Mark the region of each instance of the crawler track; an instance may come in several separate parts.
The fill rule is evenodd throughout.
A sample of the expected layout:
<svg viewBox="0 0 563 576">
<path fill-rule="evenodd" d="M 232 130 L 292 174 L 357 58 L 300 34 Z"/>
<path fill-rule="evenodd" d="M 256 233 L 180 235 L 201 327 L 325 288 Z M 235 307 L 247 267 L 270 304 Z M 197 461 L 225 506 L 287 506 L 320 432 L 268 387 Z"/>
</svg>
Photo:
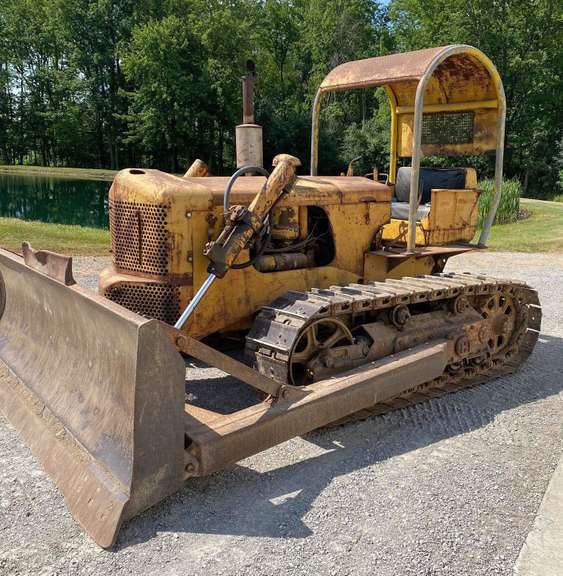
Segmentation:
<svg viewBox="0 0 563 576">
<path fill-rule="evenodd" d="M 509 300 L 513 309 L 509 335 L 500 347 L 492 341 L 487 353 L 479 357 L 449 366 L 439 378 L 412 389 L 385 403 L 379 403 L 348 418 L 344 421 L 360 419 L 398 409 L 487 381 L 515 371 L 531 353 L 537 340 L 541 323 L 541 309 L 536 291 L 519 281 L 495 279 L 481 275 L 444 273 L 430 276 L 343 286 L 334 286 L 327 290 L 315 289 L 308 292 L 289 292 L 260 311 L 247 338 L 247 353 L 253 356 L 258 371 L 285 383 L 292 383 L 292 357 L 305 330 L 321 318 L 350 328 L 349 334 L 359 325 L 374 318 L 389 317 L 393 309 L 400 305 L 406 306 L 413 315 L 426 306 L 426 311 L 444 309 L 462 295 L 485 319 L 494 303 Z M 427 341 L 435 340 L 429 327 Z"/>
</svg>

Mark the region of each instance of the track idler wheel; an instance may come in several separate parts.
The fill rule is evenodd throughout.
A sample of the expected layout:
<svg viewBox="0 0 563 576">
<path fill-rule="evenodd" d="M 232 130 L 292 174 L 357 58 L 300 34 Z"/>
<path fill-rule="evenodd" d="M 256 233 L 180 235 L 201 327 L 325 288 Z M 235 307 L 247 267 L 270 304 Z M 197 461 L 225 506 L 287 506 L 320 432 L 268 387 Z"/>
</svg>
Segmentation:
<svg viewBox="0 0 563 576">
<path fill-rule="evenodd" d="M 290 354 L 289 369 L 291 384 L 298 386 L 302 386 L 312 383 L 316 379 L 312 363 L 319 354 L 334 347 L 353 344 L 354 340 L 349 328 L 341 321 L 335 318 L 321 318 L 310 323 L 303 331 L 296 341 Z"/>
</svg>

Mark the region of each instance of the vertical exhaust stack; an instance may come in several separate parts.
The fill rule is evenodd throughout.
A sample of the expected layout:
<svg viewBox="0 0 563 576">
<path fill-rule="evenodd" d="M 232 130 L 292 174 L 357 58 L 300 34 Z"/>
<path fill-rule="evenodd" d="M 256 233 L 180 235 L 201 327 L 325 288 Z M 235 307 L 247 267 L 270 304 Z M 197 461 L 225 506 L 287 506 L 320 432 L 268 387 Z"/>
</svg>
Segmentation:
<svg viewBox="0 0 563 576">
<path fill-rule="evenodd" d="M 242 78 L 243 96 L 243 123 L 236 126 L 236 152 L 237 168 L 250 165 L 263 167 L 263 151 L 262 126 L 255 124 L 254 113 L 254 84 L 256 80 L 255 63 L 251 60 L 247 60 L 247 74 Z"/>
</svg>

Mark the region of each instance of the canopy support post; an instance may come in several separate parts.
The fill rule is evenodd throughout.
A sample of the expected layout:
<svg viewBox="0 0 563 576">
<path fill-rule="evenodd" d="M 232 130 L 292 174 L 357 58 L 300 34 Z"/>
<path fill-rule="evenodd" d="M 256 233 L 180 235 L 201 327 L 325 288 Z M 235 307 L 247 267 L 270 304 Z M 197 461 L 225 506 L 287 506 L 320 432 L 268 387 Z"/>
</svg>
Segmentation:
<svg viewBox="0 0 563 576">
<path fill-rule="evenodd" d="M 474 53 L 478 60 L 486 66 L 495 84 L 497 94 L 498 106 L 496 138 L 495 179 L 495 192 L 490 210 L 487 216 L 478 242 L 478 246 L 484 246 L 496 214 L 501 195 L 503 166 L 506 101 L 503 86 L 499 74 L 492 62 L 483 54 L 474 48 L 466 45 L 456 45 L 445 49 L 434 58 L 420 79 L 416 92 L 413 123 L 411 177 L 409 203 L 409 228 L 407 242 L 407 252 L 414 252 L 416 245 L 416 214 L 418 205 L 420 161 L 422 155 L 421 140 L 424 96 L 428 82 L 438 66 L 445 60 L 456 53 Z"/>
<path fill-rule="evenodd" d="M 396 182 L 397 165 L 397 147 L 398 123 L 397 100 L 395 94 L 390 86 L 386 85 L 384 86 L 390 106 L 391 116 L 390 145 L 390 151 L 389 174 L 388 183 L 393 184 Z"/>
<path fill-rule="evenodd" d="M 321 102 L 323 94 L 319 88 L 314 99 L 312 115 L 311 144 L 310 174 L 310 176 L 316 176 L 318 168 L 318 149 L 320 126 L 320 112 Z"/>
<path fill-rule="evenodd" d="M 424 94 L 429 76 L 427 71 L 418 84 L 416 93 L 413 126 L 412 147 L 411 176 L 409 202 L 409 212 L 408 221 L 409 225 L 407 241 L 407 252 L 414 252 L 416 245 L 416 216 L 418 205 L 419 177 L 421 153 L 421 139 L 423 108 Z"/>
<path fill-rule="evenodd" d="M 498 103 L 496 134 L 495 170 L 494 187 L 494 194 L 490 209 L 485 219 L 481 233 L 478 242 L 478 247 L 485 247 L 500 201 L 502 192 L 504 147 L 506 116 L 506 99 L 502 82 L 500 76 L 494 67 L 490 71 L 494 81 L 497 93 Z"/>
</svg>

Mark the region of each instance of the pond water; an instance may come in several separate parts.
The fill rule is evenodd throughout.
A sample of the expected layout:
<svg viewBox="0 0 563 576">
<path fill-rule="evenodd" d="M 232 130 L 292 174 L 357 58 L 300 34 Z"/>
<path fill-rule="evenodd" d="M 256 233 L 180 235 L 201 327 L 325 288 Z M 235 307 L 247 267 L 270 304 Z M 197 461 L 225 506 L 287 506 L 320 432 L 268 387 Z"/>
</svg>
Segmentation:
<svg viewBox="0 0 563 576">
<path fill-rule="evenodd" d="M 107 181 L 76 179 L 36 175 L 0 174 L 0 216 L 17 218 L 27 220 L 37 220 L 50 223 L 73 224 L 101 228 L 108 228 L 108 192 L 112 182 Z"/>
</svg>

